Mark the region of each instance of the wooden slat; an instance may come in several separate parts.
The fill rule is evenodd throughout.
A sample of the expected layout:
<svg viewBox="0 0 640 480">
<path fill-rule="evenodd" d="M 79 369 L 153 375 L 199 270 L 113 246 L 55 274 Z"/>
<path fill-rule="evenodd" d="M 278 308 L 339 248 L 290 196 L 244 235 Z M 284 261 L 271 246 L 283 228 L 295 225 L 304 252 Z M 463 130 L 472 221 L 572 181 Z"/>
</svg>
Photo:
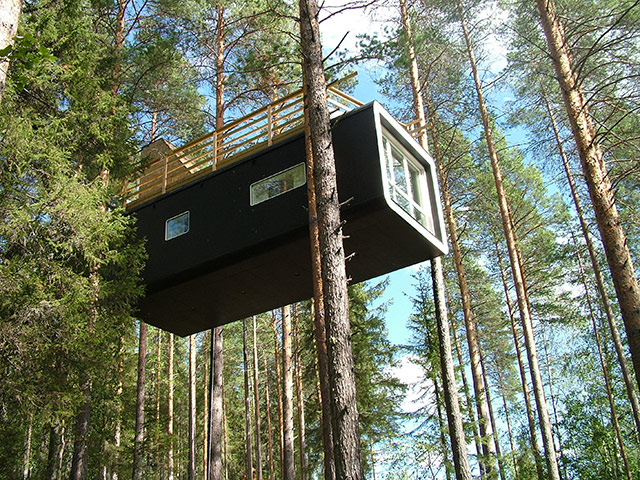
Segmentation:
<svg viewBox="0 0 640 480">
<path fill-rule="evenodd" d="M 303 101 L 302 91 L 298 90 L 224 126 L 220 129 L 190 142 L 172 151 L 168 156 L 152 161 L 140 170 L 138 179 L 122 188 L 126 207 L 131 208 L 164 193 L 173 190 L 218 168 L 232 163 L 272 143 L 273 139 L 281 139 L 298 131 L 303 121 Z M 328 86 L 328 101 L 336 109 L 331 113 L 345 112 L 362 105 L 359 101 L 333 87 L 338 82 L 334 82 Z M 353 77 L 354 73 L 340 81 Z"/>
</svg>

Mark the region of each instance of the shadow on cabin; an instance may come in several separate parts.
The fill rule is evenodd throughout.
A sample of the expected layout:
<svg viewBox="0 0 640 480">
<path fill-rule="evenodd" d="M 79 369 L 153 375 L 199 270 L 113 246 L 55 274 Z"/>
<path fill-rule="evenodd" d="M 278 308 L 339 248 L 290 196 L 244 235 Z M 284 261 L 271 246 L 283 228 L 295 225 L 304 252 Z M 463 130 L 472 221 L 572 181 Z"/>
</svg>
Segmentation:
<svg viewBox="0 0 640 480">
<path fill-rule="evenodd" d="M 224 157 L 225 147 L 218 131 L 189 145 L 206 143 L 207 156 L 187 146 L 177 149 L 162 139 L 146 147 L 143 153 L 161 160 L 152 161 L 128 193 L 127 209 L 137 217 L 138 234 L 146 238 L 148 261 L 143 275 L 148 290 L 139 307 L 141 318 L 149 323 L 180 335 L 187 335 L 312 297 L 304 141 L 302 129 L 296 124 L 285 136 L 273 136 L 270 124 L 260 129 L 269 139 L 253 143 L 239 153 Z M 400 125 L 376 101 L 334 117 L 332 129 L 340 197 L 344 227 L 346 256 L 352 255 L 347 264 L 347 272 L 352 282 L 364 281 L 445 253 L 447 249 L 434 163 Z M 242 135 L 226 137 L 236 142 Z M 268 124 L 274 120 L 265 113 Z"/>
</svg>

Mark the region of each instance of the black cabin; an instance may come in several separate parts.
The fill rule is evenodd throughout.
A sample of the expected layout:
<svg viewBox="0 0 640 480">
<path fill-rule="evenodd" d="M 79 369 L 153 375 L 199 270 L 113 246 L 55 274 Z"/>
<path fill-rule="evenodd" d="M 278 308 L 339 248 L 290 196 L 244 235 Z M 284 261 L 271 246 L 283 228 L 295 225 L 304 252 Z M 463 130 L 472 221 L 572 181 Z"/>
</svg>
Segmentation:
<svg viewBox="0 0 640 480">
<path fill-rule="evenodd" d="M 299 129 L 281 140 L 257 149 L 240 160 L 186 183 L 174 190 L 129 208 L 137 218 L 138 235 L 146 238 L 148 260 L 144 274 L 146 297 L 140 302 L 140 316 L 146 322 L 180 335 L 191 334 L 311 297 L 312 293 L 305 165 L 304 133 Z M 344 225 L 346 255 L 353 255 L 346 265 L 351 282 L 359 282 L 447 253 L 447 248 L 434 163 L 428 155 L 378 102 L 373 102 L 333 119 L 332 129 L 340 198 Z"/>
</svg>

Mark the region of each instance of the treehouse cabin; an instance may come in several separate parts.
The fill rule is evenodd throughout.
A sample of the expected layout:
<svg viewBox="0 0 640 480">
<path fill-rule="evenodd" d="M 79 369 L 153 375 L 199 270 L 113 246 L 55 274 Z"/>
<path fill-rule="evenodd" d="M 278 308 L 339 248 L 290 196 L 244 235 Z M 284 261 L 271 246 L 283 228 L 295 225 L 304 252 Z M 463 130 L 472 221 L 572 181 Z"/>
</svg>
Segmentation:
<svg viewBox="0 0 640 480">
<path fill-rule="evenodd" d="M 180 335 L 190 334 L 311 297 L 312 291 L 305 160 L 301 94 L 295 94 L 203 138 L 177 149 L 165 142 L 151 144 L 148 157 L 161 157 L 149 162 L 136 182 L 130 184 L 125 195 L 127 208 L 137 219 L 138 234 L 146 239 L 148 259 L 144 275 L 147 296 L 140 302 L 140 316 L 144 321 Z M 377 101 L 364 105 L 334 89 L 329 91 L 332 108 L 332 130 L 344 230 L 349 281 L 360 282 L 446 253 L 447 249 L 434 163 L 429 156 Z"/>
</svg>

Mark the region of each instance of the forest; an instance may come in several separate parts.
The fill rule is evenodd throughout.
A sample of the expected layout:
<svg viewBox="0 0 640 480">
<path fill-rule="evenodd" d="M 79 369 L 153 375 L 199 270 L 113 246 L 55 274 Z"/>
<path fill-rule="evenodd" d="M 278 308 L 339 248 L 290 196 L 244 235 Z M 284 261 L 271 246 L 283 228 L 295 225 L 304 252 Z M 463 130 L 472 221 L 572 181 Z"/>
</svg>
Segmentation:
<svg viewBox="0 0 640 480">
<path fill-rule="evenodd" d="M 318 4 L 311 0 L 0 0 L 0 475 L 0 479 L 281 479 L 285 480 L 438 479 L 640 479 L 640 154 L 640 0 L 342 0 Z M 146 294 L 142 274 L 148 254 L 124 205 L 123 190 L 145 163 L 140 148 L 162 137 L 178 147 L 302 88 L 310 99 L 310 117 L 317 113 L 314 100 L 329 81 L 351 95 L 364 75 L 374 79 L 381 103 L 406 127 L 435 160 L 450 253 L 410 269 L 412 313 L 406 318 L 390 318 L 386 278 L 345 286 L 342 330 L 333 324 L 334 292 L 326 277 L 335 250 L 344 273 L 343 247 L 325 248 L 320 235 L 324 295 L 183 338 L 138 320 L 137 303 Z M 339 32 L 337 41 L 321 43 L 332 21 L 345 13 L 371 19 L 372 29 L 343 44 L 350 32 Z M 311 119 L 307 159 L 319 164 L 327 150 Z M 411 335 L 405 345 L 391 342 L 388 329 L 405 323 Z M 335 358 L 343 352 L 350 363 L 341 371 Z M 326 309 L 327 327 L 318 327 Z"/>
</svg>

